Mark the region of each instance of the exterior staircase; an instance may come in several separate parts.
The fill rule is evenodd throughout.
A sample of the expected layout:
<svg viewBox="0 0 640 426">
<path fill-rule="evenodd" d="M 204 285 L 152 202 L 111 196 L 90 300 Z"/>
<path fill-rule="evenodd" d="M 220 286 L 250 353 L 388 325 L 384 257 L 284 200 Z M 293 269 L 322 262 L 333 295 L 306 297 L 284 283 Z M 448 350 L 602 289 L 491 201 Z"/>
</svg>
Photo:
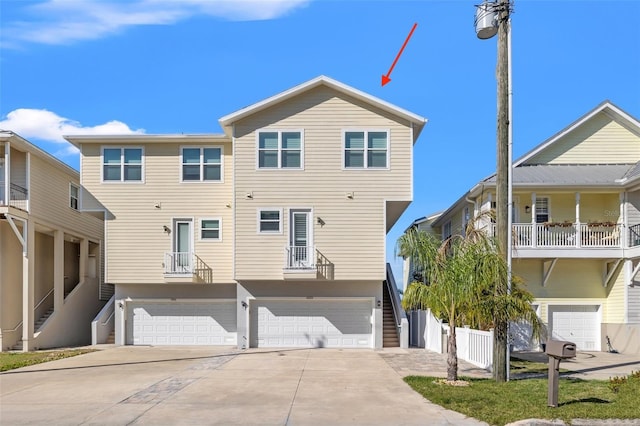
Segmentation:
<svg viewBox="0 0 640 426">
<path fill-rule="evenodd" d="M 390 296 L 385 282 L 383 284 L 383 347 L 400 347 L 400 343 L 397 330 L 397 326 Z"/>
<path fill-rule="evenodd" d="M 42 315 L 34 325 L 34 330 L 38 332 L 39 329 L 53 313 L 55 308 L 51 307 Z M 10 351 L 22 351 L 23 349 L 23 341 L 21 340 L 11 347 Z"/>
<path fill-rule="evenodd" d="M 109 335 L 105 343 L 108 344 L 115 344 L 115 331 L 112 331 Z"/>
<path fill-rule="evenodd" d="M 34 330 L 38 332 L 39 329 L 49 317 L 53 314 L 55 308 L 51 307 L 40 317 L 34 325 Z"/>
</svg>

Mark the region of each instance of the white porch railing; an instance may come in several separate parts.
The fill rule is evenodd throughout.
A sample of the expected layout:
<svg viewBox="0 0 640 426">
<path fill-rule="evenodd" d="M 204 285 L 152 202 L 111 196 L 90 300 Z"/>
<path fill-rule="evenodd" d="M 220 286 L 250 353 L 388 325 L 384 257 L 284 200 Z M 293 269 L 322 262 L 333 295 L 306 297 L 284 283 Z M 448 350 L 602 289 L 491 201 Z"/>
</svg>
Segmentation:
<svg viewBox="0 0 640 426">
<path fill-rule="evenodd" d="M 170 252 L 165 253 L 164 266 L 164 274 L 168 276 L 193 275 L 197 276 L 202 282 L 209 283 L 213 282 L 213 270 L 198 256 L 192 252 Z"/>
<path fill-rule="evenodd" d="M 513 228 L 513 245 L 517 248 L 560 248 L 564 247 L 587 248 L 622 248 L 622 240 L 621 236 L 622 224 L 581 224 L 567 223 L 545 224 L 540 223 L 534 224 L 514 223 Z"/>
<path fill-rule="evenodd" d="M 194 270 L 194 254 L 191 252 L 165 252 L 164 267 L 164 274 L 193 274 Z"/>
<path fill-rule="evenodd" d="M 316 251 L 313 246 L 285 246 L 285 269 L 316 269 L 315 260 L 315 255 Z"/>
<path fill-rule="evenodd" d="M 28 190 L 18 185 L 11 183 L 9 186 L 9 196 L 5 192 L 5 181 L 0 181 L 0 205 L 12 206 L 24 210 L 28 210 Z"/>
</svg>

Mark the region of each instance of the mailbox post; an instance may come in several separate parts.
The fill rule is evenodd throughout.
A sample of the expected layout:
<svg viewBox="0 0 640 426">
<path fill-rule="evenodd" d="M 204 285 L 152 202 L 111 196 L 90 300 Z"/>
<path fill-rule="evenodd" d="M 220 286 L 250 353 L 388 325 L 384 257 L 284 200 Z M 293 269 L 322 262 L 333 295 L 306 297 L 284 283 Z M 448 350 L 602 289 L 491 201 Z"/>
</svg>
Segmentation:
<svg viewBox="0 0 640 426">
<path fill-rule="evenodd" d="M 546 353 L 549 357 L 548 376 L 548 406 L 553 407 L 557 407 L 558 403 L 559 366 L 562 359 L 574 358 L 576 355 L 576 347 L 575 343 L 564 341 L 548 340 L 546 346 Z"/>
</svg>

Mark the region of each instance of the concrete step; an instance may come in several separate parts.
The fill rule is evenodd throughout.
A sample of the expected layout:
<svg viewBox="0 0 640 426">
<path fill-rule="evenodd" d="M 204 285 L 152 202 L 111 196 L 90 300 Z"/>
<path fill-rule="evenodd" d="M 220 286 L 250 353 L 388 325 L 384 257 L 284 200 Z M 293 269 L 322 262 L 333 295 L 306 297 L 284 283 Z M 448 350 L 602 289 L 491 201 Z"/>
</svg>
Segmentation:
<svg viewBox="0 0 640 426">
<path fill-rule="evenodd" d="M 108 337 L 106 342 L 104 343 L 109 344 L 114 344 L 115 342 L 115 331 L 112 331 Z"/>
</svg>

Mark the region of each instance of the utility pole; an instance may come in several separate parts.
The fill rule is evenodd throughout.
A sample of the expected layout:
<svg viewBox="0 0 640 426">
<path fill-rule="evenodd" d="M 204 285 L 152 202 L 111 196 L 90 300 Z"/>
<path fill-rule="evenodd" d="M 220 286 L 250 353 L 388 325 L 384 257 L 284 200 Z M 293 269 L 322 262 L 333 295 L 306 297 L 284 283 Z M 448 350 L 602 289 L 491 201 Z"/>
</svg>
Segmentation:
<svg viewBox="0 0 640 426">
<path fill-rule="evenodd" d="M 509 69 L 510 5 L 509 0 L 499 0 L 495 6 L 498 13 L 498 39 L 496 75 L 497 81 L 497 167 L 496 190 L 496 218 L 498 249 L 510 268 L 509 220 L 511 205 L 511 198 L 509 193 L 510 153 L 510 146 L 509 129 L 511 125 L 509 121 L 510 116 Z M 509 378 L 507 369 L 508 361 L 508 322 L 500 319 L 494 326 L 494 337 L 493 365 L 495 381 L 504 382 Z M 496 288 L 496 295 L 500 297 L 509 291 L 511 277 L 509 272 L 506 282 L 500 280 Z"/>
</svg>

